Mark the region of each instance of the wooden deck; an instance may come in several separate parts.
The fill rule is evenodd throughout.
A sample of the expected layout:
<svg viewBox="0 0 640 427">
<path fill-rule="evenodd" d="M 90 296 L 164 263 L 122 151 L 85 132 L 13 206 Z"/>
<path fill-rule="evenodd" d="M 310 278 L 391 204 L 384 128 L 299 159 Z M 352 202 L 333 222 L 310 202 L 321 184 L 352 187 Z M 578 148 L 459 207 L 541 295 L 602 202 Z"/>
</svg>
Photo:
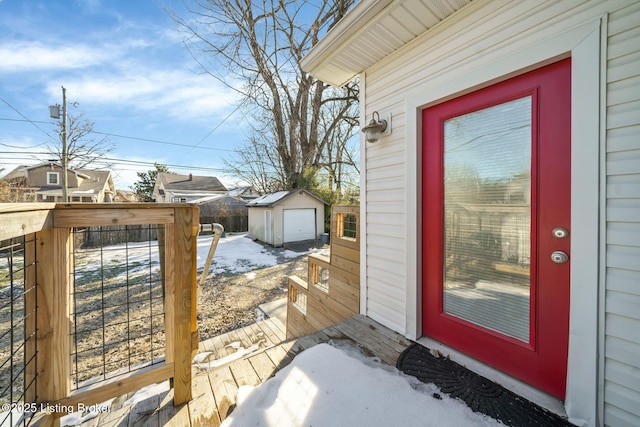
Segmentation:
<svg viewBox="0 0 640 427">
<path fill-rule="evenodd" d="M 173 389 L 154 395 L 132 406 L 117 407 L 128 397 L 124 396 L 114 401 L 112 411 L 81 424 L 88 427 L 101 426 L 218 426 L 231 412 L 235 406 L 237 391 L 243 385 L 259 385 L 291 362 L 298 353 L 315 345 L 333 340 L 350 340 L 361 346 L 366 353 L 378 356 L 385 364 L 394 365 L 401 352 L 410 344 L 408 340 L 362 315 L 358 315 L 340 323 L 310 335 L 285 341 L 285 332 L 282 323 L 274 319 L 268 319 L 202 342 L 193 366 L 193 400 L 179 407 L 173 407 Z M 241 358 L 233 357 L 241 353 Z"/>
</svg>

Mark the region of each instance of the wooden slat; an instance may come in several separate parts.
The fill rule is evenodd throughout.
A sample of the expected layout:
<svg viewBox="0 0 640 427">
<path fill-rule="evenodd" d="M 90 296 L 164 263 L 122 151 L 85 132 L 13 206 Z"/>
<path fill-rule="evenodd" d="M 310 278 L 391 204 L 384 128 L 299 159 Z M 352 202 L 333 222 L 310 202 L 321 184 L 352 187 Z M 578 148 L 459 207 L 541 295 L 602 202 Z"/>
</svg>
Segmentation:
<svg viewBox="0 0 640 427">
<path fill-rule="evenodd" d="M 348 260 L 344 258 L 336 257 L 332 259 L 332 269 L 342 270 L 350 274 L 355 275 L 359 275 L 360 271 L 359 263 Z"/>
<path fill-rule="evenodd" d="M 262 330 L 267 336 L 271 342 L 275 343 L 279 343 L 285 340 L 287 338 L 283 339 L 278 328 L 277 327 L 275 331 L 274 328 L 270 327 L 270 323 L 265 320 L 260 322 L 260 327 Z"/>
<path fill-rule="evenodd" d="M 21 236 L 27 234 L 38 232 L 42 230 L 51 228 L 53 223 L 51 211 L 47 210 L 37 210 L 33 211 L 14 213 L 6 213 L 0 214 L 0 223 L 2 223 L 2 227 L 0 227 L 0 240 L 8 239 Z M 5 205 L 0 202 L 0 206 Z"/>
<path fill-rule="evenodd" d="M 289 364 L 293 359 L 287 352 L 282 345 L 277 345 L 273 347 L 266 350 L 265 353 L 270 358 L 274 365 L 276 370 L 280 370 Z"/>
<path fill-rule="evenodd" d="M 355 249 L 339 245 L 335 244 L 337 245 L 332 245 L 330 254 L 331 262 L 332 264 L 335 257 L 342 258 L 349 261 L 359 264 L 360 260 L 360 252 L 359 248 Z"/>
<path fill-rule="evenodd" d="M 215 349 L 216 350 L 217 358 L 221 358 L 229 354 L 221 337 L 219 336 L 215 336 L 209 339 L 212 345 Z"/>
<path fill-rule="evenodd" d="M 259 344 L 261 348 L 265 348 L 274 345 L 276 345 L 280 342 L 273 342 L 260 326 L 259 323 L 254 323 L 244 328 L 249 336 L 252 343 L 252 345 Z"/>
<path fill-rule="evenodd" d="M 269 326 L 280 340 L 280 343 L 286 339 L 286 326 L 282 324 L 282 322 L 276 318 L 272 317 L 273 318 L 268 318 L 264 320 L 265 325 Z"/>
<path fill-rule="evenodd" d="M 386 337 L 390 340 L 398 343 L 398 344 L 402 350 L 407 347 L 414 343 L 401 335 L 382 325 L 376 322 L 370 318 L 366 316 L 362 315 L 357 315 L 352 318 L 344 322 L 347 323 L 358 322 L 365 325 L 370 329 Z"/>
<path fill-rule="evenodd" d="M 173 238 L 173 244 L 176 249 L 173 253 L 173 262 L 167 257 L 167 270 L 174 267 L 174 334 L 173 338 L 174 366 L 174 375 L 173 379 L 174 391 L 174 404 L 178 405 L 190 401 L 192 396 L 191 385 L 192 370 L 191 366 L 193 345 L 192 340 L 192 327 L 193 311 L 196 301 L 192 301 L 194 295 L 193 291 L 196 287 L 196 274 L 195 261 L 197 246 L 196 240 L 198 229 L 198 221 L 194 223 L 199 211 L 197 207 L 190 208 L 176 208 L 174 213 L 175 219 Z"/>
<path fill-rule="evenodd" d="M 32 212 L 37 210 L 41 210 L 45 211 L 54 209 L 57 205 L 54 203 L 0 203 L 0 215 L 8 213 Z"/>
<path fill-rule="evenodd" d="M 374 354 L 379 357 L 386 363 L 394 366 L 400 353 L 408 346 L 402 342 L 379 333 L 374 333 L 375 329 L 371 329 L 370 325 L 365 324 L 357 318 L 352 318 L 335 326 L 336 328 L 347 335 L 355 341 L 361 344 L 368 349 Z"/>
<path fill-rule="evenodd" d="M 196 375 L 193 379 L 193 394 L 194 398 L 188 404 L 191 422 L 191 426 L 219 426 L 221 422 L 212 390 L 209 381 L 208 375 Z"/>
<path fill-rule="evenodd" d="M 247 348 L 248 340 L 245 335 L 244 337 L 240 336 L 239 331 L 237 330 L 233 330 L 222 336 L 223 342 L 227 356 L 236 353 L 238 350 L 238 345 L 241 347 Z"/>
<path fill-rule="evenodd" d="M 217 406 L 220 419 L 223 420 L 229 415 L 235 405 L 237 396 L 238 387 L 236 383 L 229 367 L 220 368 L 208 374 L 211 386 Z"/>
<path fill-rule="evenodd" d="M 313 332 L 313 331 L 306 320 L 306 317 L 300 312 L 298 308 L 291 303 L 289 303 L 287 309 L 287 339 L 296 338 Z"/>
<path fill-rule="evenodd" d="M 330 280 L 338 280 L 347 284 L 359 290 L 360 288 L 360 280 L 359 275 L 355 274 L 342 270 L 338 268 L 332 268 L 330 272 Z"/>
<path fill-rule="evenodd" d="M 142 209 L 108 209 L 104 208 L 100 209 L 83 209 L 66 209 L 53 211 L 53 227 L 77 227 L 100 226 L 130 225 L 149 224 L 167 224 L 174 223 L 174 209 L 170 208 Z"/>
<path fill-rule="evenodd" d="M 261 383 L 260 379 L 253 368 L 250 362 L 246 359 L 240 359 L 230 364 L 230 369 L 233 375 L 235 381 L 238 386 L 248 385 L 252 386 L 256 386 Z"/>
<path fill-rule="evenodd" d="M 37 316 L 38 331 L 37 342 L 38 352 L 43 356 L 38 358 L 38 401 L 55 401 L 66 397 L 70 390 L 70 358 L 69 326 L 71 323 L 69 305 L 70 283 L 69 257 L 70 245 L 70 229 L 49 229 L 38 233 L 38 262 L 36 266 L 38 279 L 37 294 L 38 307 Z"/>
<path fill-rule="evenodd" d="M 190 425 L 190 418 L 188 406 L 187 404 L 176 406 L 173 405 L 174 395 L 174 390 L 172 389 L 161 395 L 159 417 L 159 426 L 182 427 Z"/>
<path fill-rule="evenodd" d="M 79 402 L 88 405 L 98 404 L 112 398 L 120 396 L 127 393 L 136 391 L 143 387 L 171 378 L 174 368 L 172 364 L 166 364 L 158 366 L 151 366 L 135 372 L 123 374 L 95 384 L 76 390 L 67 397 L 58 400 L 55 402 L 65 406 L 76 406 Z"/>
<path fill-rule="evenodd" d="M 157 426 L 159 422 L 157 415 L 157 411 L 159 404 L 159 395 L 153 395 L 135 404 L 130 410 L 128 427 L 148 426 Z"/>
<path fill-rule="evenodd" d="M 104 413 L 104 418 L 100 418 L 100 425 L 104 427 L 121 427 L 128 426 L 129 422 L 130 408 L 125 407 L 112 411 Z"/>
<path fill-rule="evenodd" d="M 256 340 L 253 333 L 251 329 L 245 326 L 237 330 L 240 339 L 244 348 L 249 348 L 257 344 L 259 340 Z M 263 344 L 265 341 L 263 339 Z"/>
<path fill-rule="evenodd" d="M 269 357 L 268 355 L 263 352 L 250 357 L 248 360 L 250 363 L 261 382 L 264 382 L 274 374 L 276 370 L 276 366 Z"/>
</svg>

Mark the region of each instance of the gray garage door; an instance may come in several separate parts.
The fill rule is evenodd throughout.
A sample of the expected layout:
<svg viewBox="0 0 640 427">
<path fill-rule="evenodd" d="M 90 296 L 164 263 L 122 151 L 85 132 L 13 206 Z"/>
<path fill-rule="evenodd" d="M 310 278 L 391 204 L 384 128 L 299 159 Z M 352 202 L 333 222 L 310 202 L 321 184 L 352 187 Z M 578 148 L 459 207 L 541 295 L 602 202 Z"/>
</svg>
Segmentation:
<svg viewBox="0 0 640 427">
<path fill-rule="evenodd" d="M 316 220 L 315 209 L 288 209 L 283 212 L 284 242 L 293 242 L 302 240 L 315 239 L 316 237 Z"/>
</svg>

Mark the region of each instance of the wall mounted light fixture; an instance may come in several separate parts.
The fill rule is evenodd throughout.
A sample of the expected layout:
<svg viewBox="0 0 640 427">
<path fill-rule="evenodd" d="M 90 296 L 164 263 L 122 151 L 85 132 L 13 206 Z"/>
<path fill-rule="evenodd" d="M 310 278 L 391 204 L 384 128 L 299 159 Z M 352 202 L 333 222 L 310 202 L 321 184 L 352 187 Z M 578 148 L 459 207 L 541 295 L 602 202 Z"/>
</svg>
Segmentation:
<svg viewBox="0 0 640 427">
<path fill-rule="evenodd" d="M 381 135 L 387 128 L 388 123 L 387 120 L 380 119 L 379 114 L 376 110 L 372 114 L 372 118 L 368 125 L 362 128 L 362 132 L 364 132 L 366 141 L 370 143 L 374 143 L 378 141 Z"/>
</svg>

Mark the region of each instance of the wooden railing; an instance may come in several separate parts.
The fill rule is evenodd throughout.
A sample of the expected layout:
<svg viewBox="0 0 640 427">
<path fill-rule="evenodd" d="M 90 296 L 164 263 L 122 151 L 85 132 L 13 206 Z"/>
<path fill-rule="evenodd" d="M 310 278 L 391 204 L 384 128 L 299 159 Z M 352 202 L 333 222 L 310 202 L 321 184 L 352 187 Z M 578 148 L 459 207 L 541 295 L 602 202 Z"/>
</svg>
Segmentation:
<svg viewBox="0 0 640 427">
<path fill-rule="evenodd" d="M 333 206 L 332 213 L 329 257 L 317 254 L 308 255 L 308 283 L 296 276 L 289 277 L 288 293 L 289 299 L 287 310 L 287 338 L 293 338 L 312 333 L 347 319 L 359 313 L 360 295 L 359 262 L 360 248 L 359 206 Z"/>
<path fill-rule="evenodd" d="M 25 251 L 25 265 L 34 265 L 33 272 L 24 274 L 24 289 L 35 287 L 36 292 L 24 298 L 33 298 L 37 303 L 35 321 L 26 324 L 25 336 L 36 336 L 35 346 L 25 346 L 25 352 L 37 352 L 37 365 L 26 372 L 30 384 L 35 384 L 35 390 L 25 395 L 23 404 L 35 403 L 46 404 L 48 408 L 68 410 L 82 405 L 86 407 L 170 378 L 174 389 L 174 404 L 178 405 L 191 400 L 191 361 L 198 347 L 198 336 L 196 328 L 196 243 L 199 208 L 185 204 L 26 204 L 0 204 L 0 242 L 22 236 L 36 248 Z M 163 231 L 158 238 L 165 241 L 160 245 L 160 257 L 163 261 L 164 301 L 164 334 L 165 342 L 164 361 L 95 382 L 88 386 L 72 389 L 71 372 L 71 295 L 73 291 L 73 269 L 72 230 L 76 227 L 133 225 L 158 224 Z M 34 354 L 25 354 L 25 360 L 31 360 Z M 55 414 L 44 419 L 55 419 Z"/>
</svg>

